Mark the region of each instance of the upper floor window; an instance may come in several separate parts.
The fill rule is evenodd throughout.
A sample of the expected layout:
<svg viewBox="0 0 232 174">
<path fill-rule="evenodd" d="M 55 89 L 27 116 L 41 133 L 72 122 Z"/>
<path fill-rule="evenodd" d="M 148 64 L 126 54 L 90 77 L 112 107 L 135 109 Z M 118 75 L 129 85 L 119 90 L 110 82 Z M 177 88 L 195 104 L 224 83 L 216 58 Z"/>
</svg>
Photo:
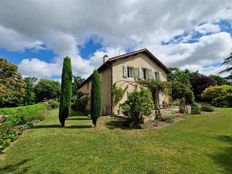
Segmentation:
<svg viewBox="0 0 232 174">
<path fill-rule="evenodd" d="M 154 72 L 155 78 L 155 80 L 160 80 L 160 73 L 158 72 Z"/>
<path fill-rule="evenodd" d="M 133 71 L 133 67 L 127 67 L 127 77 L 129 78 L 133 78 L 134 77 L 133 73 L 134 75 Z"/>
<path fill-rule="evenodd" d="M 128 66 L 128 67 L 125 65 L 123 65 L 123 77 L 126 78 L 132 78 L 145 80 L 148 79 L 160 80 L 160 72 L 155 72 L 151 69 L 139 67 L 132 67 Z"/>
</svg>

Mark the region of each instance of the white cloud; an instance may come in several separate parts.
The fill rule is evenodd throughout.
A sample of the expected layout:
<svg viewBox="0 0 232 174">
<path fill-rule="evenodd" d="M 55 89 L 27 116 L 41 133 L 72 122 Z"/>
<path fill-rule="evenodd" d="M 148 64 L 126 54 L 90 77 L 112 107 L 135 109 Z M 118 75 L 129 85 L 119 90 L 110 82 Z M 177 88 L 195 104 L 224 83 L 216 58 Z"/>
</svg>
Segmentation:
<svg viewBox="0 0 232 174">
<path fill-rule="evenodd" d="M 207 24 L 203 24 L 201 25 L 196 27 L 195 30 L 195 31 L 199 32 L 203 34 L 210 33 L 215 33 L 220 31 L 220 27 L 216 24 L 206 23 Z"/>
<path fill-rule="evenodd" d="M 220 32 L 220 28 L 216 23 L 222 19 L 230 20 L 232 12 L 231 4 L 230 0 L 205 0 L 203 4 L 201 0 L 190 1 L 182 0 L 177 2 L 173 0 L 154 1 L 144 0 L 128 0 L 106 1 L 100 3 L 96 0 L 91 1 L 65 0 L 56 1 L 54 0 L 48 1 L 44 0 L 36 1 L 25 0 L 19 1 L 15 1 L 1 0 L 0 5 L 0 48 L 4 48 L 16 51 L 21 51 L 26 48 L 32 48 L 41 49 L 40 45 L 43 43 L 57 54 L 52 63 L 47 63 L 38 59 L 26 58 L 19 64 L 20 70 L 24 75 L 45 76 L 57 76 L 61 71 L 63 57 L 68 56 L 72 57 L 73 73 L 87 77 L 92 71 L 92 70 L 101 64 L 103 55 L 108 54 L 112 56 L 118 55 L 119 49 L 121 54 L 126 50 L 131 47 L 139 48 L 146 47 L 152 51 L 156 56 L 169 65 L 173 65 L 182 67 L 189 66 L 201 68 L 206 65 L 221 62 L 223 57 L 231 50 L 231 37 L 226 32 Z M 104 48 L 96 51 L 92 57 L 88 60 L 81 57 L 76 45 L 83 45 L 88 37 L 92 36 L 100 41 Z M 184 43 L 184 42 L 168 45 L 162 45 L 161 42 L 170 40 L 175 36 L 190 31 L 197 31 L 203 34 L 208 33 L 214 33 L 211 35 L 202 37 L 199 42 L 193 43 Z M 186 36 L 185 41 L 192 37 Z M 35 59 L 37 62 L 38 66 L 35 65 Z M 44 69 L 49 67 L 49 71 Z"/>
<path fill-rule="evenodd" d="M 59 64 L 55 63 L 47 63 L 36 58 L 31 58 L 33 59 L 23 59 L 21 63 L 18 66 L 20 72 L 25 76 L 34 76 L 42 78 L 48 78 L 52 76 L 59 76 L 61 73 L 62 68 Z"/>
</svg>

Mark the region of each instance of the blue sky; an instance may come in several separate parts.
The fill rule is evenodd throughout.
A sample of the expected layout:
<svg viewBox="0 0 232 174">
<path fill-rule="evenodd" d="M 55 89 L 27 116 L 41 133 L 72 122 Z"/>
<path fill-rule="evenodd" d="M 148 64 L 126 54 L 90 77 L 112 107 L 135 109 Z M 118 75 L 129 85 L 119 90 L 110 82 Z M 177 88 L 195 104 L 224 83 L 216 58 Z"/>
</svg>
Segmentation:
<svg viewBox="0 0 232 174">
<path fill-rule="evenodd" d="M 216 74 L 223 68 L 221 64 L 224 58 L 232 52 L 232 10 L 230 0 L 224 0 L 220 1 L 214 0 L 206 0 L 203 5 L 201 1 L 184 1 L 177 3 L 171 0 L 169 1 L 151 2 L 147 3 L 141 0 L 118 0 L 114 2 L 105 2 L 101 4 L 97 1 L 87 2 L 77 2 L 72 0 L 48 2 L 44 0 L 31 2 L 10 1 L 4 0 L 0 2 L 0 57 L 5 57 L 11 62 L 18 65 L 20 72 L 25 76 L 35 76 L 41 78 L 48 78 L 59 79 L 61 73 L 63 57 L 68 56 L 72 57 L 73 74 L 87 77 L 96 68 L 102 64 L 102 57 L 106 54 L 110 56 L 114 56 L 142 48 L 147 48 L 164 63 L 168 66 L 176 66 L 183 69 L 187 68 L 193 71 L 198 71 L 205 74 Z M 55 8 L 48 8 L 52 6 Z"/>
</svg>

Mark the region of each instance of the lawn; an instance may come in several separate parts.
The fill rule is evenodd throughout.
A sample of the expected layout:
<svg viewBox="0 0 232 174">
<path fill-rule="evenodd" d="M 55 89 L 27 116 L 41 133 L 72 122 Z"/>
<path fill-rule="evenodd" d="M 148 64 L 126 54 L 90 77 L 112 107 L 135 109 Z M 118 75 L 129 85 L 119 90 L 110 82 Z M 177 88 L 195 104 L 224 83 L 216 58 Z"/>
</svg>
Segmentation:
<svg viewBox="0 0 232 174">
<path fill-rule="evenodd" d="M 219 173 L 232 173 L 232 109 L 217 109 L 216 112 L 207 114 L 191 116 L 186 116 L 184 121 L 167 126 L 160 129 L 141 130 L 132 130 L 122 129 L 120 126 L 122 120 L 114 118 L 101 118 L 97 129 L 90 128 L 91 122 L 87 116 L 72 116 L 66 122 L 67 128 L 60 128 L 57 116 L 58 111 L 54 110 L 50 111 L 45 120 L 41 122 L 34 128 L 24 133 L 13 146 L 11 146 L 1 158 L 5 158 L 0 161 L 0 173 L 32 173 L 43 174 L 48 173 L 59 174 L 63 173 L 67 174 L 78 173 L 147 173 L 151 174 L 154 173 L 187 173 L 202 173 L 206 174 Z"/>
</svg>

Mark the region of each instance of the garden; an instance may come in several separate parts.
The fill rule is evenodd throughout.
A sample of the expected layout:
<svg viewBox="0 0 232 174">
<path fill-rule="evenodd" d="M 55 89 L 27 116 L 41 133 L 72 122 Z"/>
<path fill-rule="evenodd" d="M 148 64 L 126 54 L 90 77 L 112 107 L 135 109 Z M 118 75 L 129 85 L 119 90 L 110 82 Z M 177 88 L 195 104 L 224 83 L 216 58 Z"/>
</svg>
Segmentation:
<svg viewBox="0 0 232 174">
<path fill-rule="evenodd" d="M 230 81 L 217 75 L 206 76 L 197 72 L 192 72 L 175 68 L 170 68 L 167 82 L 148 80 L 135 80 L 140 87 L 140 90 L 128 94 L 127 101 L 119 103 L 126 90 L 114 84 L 112 89 L 113 107 L 119 107 L 126 117 L 122 118 L 112 117 L 101 117 L 101 82 L 99 73 L 96 69 L 92 75 L 91 96 L 76 91 L 78 86 L 84 79 L 72 75 L 70 57 L 64 59 L 61 83 L 56 81 L 29 77 L 23 79 L 16 66 L 1 58 L 0 65 L 3 73 L 0 77 L 0 152 L 0 173 L 202 173 L 231 173 L 232 133 L 232 85 Z M 161 94 L 169 95 L 169 103 L 165 103 L 161 107 L 159 98 Z M 90 111 L 86 106 L 90 104 Z"/>
</svg>

